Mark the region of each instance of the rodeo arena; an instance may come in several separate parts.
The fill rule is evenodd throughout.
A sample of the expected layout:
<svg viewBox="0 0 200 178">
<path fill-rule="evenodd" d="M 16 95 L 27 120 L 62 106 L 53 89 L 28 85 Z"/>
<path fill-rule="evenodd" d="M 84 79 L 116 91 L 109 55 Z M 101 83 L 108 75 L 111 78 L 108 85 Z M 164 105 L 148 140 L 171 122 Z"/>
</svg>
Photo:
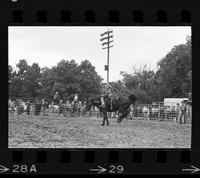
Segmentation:
<svg viewBox="0 0 200 178">
<path fill-rule="evenodd" d="M 102 121 L 104 117 L 103 111 L 99 107 L 93 106 L 87 109 L 88 101 L 80 101 L 77 94 L 74 95 L 74 99 L 72 101 L 59 99 L 59 95 L 57 91 L 54 96 L 54 97 L 58 96 L 57 100 L 53 99 L 23 98 L 9 98 L 9 118 L 10 125 L 10 138 L 9 147 L 30 148 L 164 148 L 188 147 L 188 140 L 190 140 L 191 133 L 192 107 L 191 93 L 189 94 L 190 98 L 165 98 L 163 102 L 154 102 L 146 104 L 130 104 L 127 111 L 125 118 L 121 123 L 117 122 L 120 116 L 120 112 L 107 112 L 107 116 L 109 121 L 103 128 Z"/>
<path fill-rule="evenodd" d="M 166 35 L 160 32 L 162 30 L 152 31 L 152 40 L 150 33 L 151 28 L 145 28 L 140 32 L 135 29 L 132 30 L 119 27 L 111 27 L 119 34 L 118 43 L 122 43 L 123 48 L 117 49 L 113 55 L 115 55 L 115 62 L 111 63 L 112 67 L 110 72 L 109 55 L 113 40 L 113 30 L 108 30 L 102 33 L 102 29 L 90 27 L 86 28 L 74 27 L 75 31 L 70 28 L 59 29 L 54 30 L 42 29 L 34 31 L 36 27 L 32 28 L 31 39 L 24 36 L 21 45 L 22 51 L 18 53 L 18 44 L 14 43 L 24 34 L 30 33 L 27 28 L 16 29 L 22 33 L 18 33 L 12 27 L 9 35 L 14 40 L 8 44 L 13 45 L 10 51 L 10 61 L 15 64 L 17 58 L 33 59 L 38 58 L 42 60 L 29 66 L 26 60 L 20 60 L 15 69 L 9 66 L 9 81 L 11 84 L 12 93 L 8 99 L 9 125 L 9 148 L 122 148 L 191 148 L 192 100 L 192 90 L 191 79 L 192 75 L 191 62 L 191 29 L 184 29 L 183 39 L 188 42 L 177 40 L 176 44 L 185 43 L 177 46 L 165 46 L 167 43 L 162 40 L 155 42 L 159 33 L 164 38 L 167 34 L 171 40 L 180 35 L 172 36 L 172 32 L 169 33 L 169 29 L 164 29 Z M 134 72 L 138 75 L 130 74 L 131 78 L 130 82 L 134 81 L 130 86 L 126 85 L 122 78 L 129 80 L 129 68 L 134 63 L 141 62 L 140 59 L 147 58 L 151 62 L 163 55 L 159 50 L 162 43 L 164 51 L 169 51 L 165 57 L 157 61 L 160 67 L 161 72 L 149 71 L 147 62 L 142 61 L 145 65 L 141 75 L 146 74 L 140 81 L 140 70 Z M 148 97 L 148 88 L 147 86 L 144 93 L 141 84 L 149 81 L 148 86 L 153 85 L 154 79 L 156 79 L 156 89 L 151 87 L 152 93 L 156 92 L 156 97 Z M 102 44 L 102 49 L 106 50 L 107 63 L 102 59 L 104 53 L 99 53 L 99 46 L 94 44 L 98 41 L 97 34 Z M 55 66 L 56 60 L 60 54 L 70 59 L 76 58 L 77 60 L 62 60 Z M 157 97 L 156 91 L 160 86 L 163 95 Z M 41 47 L 45 49 L 45 57 L 39 53 Z M 152 50 L 158 55 L 146 56 Z M 181 76 L 171 83 L 173 77 L 179 75 Z M 32 96 L 33 98 L 14 97 L 16 96 Z M 133 49 L 140 55 L 135 58 Z M 57 48 L 57 55 L 53 57 L 52 51 L 56 51 Z M 143 96 L 148 98 L 148 100 L 141 100 Z M 90 59 L 81 62 L 82 58 Z M 178 87 L 170 86 L 178 83 Z M 108 80 L 104 75 L 106 70 Z M 165 73 L 173 74 L 168 77 Z M 40 62 L 44 68 L 39 67 Z M 180 29 L 177 29 L 177 34 L 179 34 Z M 51 37 L 56 34 L 56 39 Z M 170 45 L 171 42 L 165 39 Z M 126 40 L 131 41 L 126 44 Z M 161 78 L 156 76 L 161 74 Z M 165 85 L 161 84 L 166 81 Z M 73 46 L 70 42 L 74 42 Z M 62 43 L 62 47 L 58 45 Z M 34 49 L 38 46 L 38 50 Z M 174 59 L 174 63 L 170 62 Z M 186 39 L 186 34 L 189 35 Z M 58 30 L 58 33 L 54 34 Z"/>
</svg>

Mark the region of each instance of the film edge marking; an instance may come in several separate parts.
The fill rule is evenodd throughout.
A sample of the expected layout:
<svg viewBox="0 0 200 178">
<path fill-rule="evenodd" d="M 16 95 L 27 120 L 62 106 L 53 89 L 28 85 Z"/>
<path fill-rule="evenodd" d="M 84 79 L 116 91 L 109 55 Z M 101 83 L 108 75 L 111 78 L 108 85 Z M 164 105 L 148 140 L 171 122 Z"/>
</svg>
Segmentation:
<svg viewBox="0 0 200 178">
<path fill-rule="evenodd" d="M 0 165 L 0 173 L 3 173 L 9 171 L 10 169 L 2 165 Z"/>
<path fill-rule="evenodd" d="M 196 166 L 191 165 L 190 167 L 192 168 L 182 169 L 182 171 L 191 171 L 191 174 L 195 173 L 200 171 L 200 168 L 194 167 Z"/>
<path fill-rule="evenodd" d="M 99 168 L 97 169 L 98 168 L 94 169 L 88 169 L 91 171 L 97 171 L 97 173 L 102 173 L 107 171 L 107 169 L 103 167 L 99 166 L 96 166 Z"/>
</svg>

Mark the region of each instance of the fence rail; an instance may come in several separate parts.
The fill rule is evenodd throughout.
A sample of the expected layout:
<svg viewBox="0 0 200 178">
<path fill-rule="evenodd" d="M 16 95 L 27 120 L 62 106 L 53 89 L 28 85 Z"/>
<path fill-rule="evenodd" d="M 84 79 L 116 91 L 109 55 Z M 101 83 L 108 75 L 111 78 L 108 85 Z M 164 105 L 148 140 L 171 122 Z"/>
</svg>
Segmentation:
<svg viewBox="0 0 200 178">
<path fill-rule="evenodd" d="M 85 109 L 86 105 L 84 101 L 79 101 L 76 106 L 73 102 L 68 101 L 62 102 L 60 106 L 56 106 L 52 105 L 53 100 L 47 99 L 24 98 L 10 98 L 8 105 L 10 115 L 34 115 L 51 116 L 58 117 L 62 115 L 66 117 L 74 117 L 72 116 L 80 117 L 78 116 L 85 117 L 90 117 L 94 116 L 98 117 L 102 117 L 102 113 L 95 107 L 91 108 L 91 110 L 87 111 Z M 173 121 L 183 123 L 191 123 L 192 113 L 192 106 L 186 104 L 186 111 L 183 116 L 180 105 L 173 106 L 175 105 L 166 105 L 162 102 L 158 102 L 151 104 L 141 104 L 131 105 L 129 108 L 129 113 L 126 119 L 140 119 L 166 121 Z M 108 113 L 108 117 L 113 118 L 118 117 L 118 113 Z"/>
</svg>

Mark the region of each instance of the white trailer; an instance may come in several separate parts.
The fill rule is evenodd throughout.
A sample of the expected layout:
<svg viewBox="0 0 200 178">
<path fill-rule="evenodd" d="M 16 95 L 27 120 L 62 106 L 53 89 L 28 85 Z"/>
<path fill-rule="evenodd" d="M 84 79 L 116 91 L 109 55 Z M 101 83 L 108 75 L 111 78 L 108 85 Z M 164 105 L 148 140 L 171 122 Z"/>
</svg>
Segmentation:
<svg viewBox="0 0 200 178">
<path fill-rule="evenodd" d="M 164 106 L 176 106 L 178 102 L 180 105 L 183 100 L 188 100 L 188 98 L 164 98 Z"/>
</svg>

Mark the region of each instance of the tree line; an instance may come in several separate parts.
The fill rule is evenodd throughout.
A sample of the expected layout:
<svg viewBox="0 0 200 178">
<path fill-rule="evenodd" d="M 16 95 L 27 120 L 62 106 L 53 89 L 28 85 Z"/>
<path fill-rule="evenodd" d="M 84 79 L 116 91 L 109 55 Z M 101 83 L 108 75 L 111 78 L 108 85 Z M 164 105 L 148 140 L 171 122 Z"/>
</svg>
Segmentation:
<svg viewBox="0 0 200 178">
<path fill-rule="evenodd" d="M 75 93 L 79 94 L 81 100 L 90 97 L 99 96 L 101 89 L 101 84 L 103 80 L 101 76 L 99 76 L 91 62 L 87 60 L 82 61 L 79 65 L 75 60 L 61 60 L 57 65 L 50 68 L 46 67 L 42 68 L 36 63 L 29 65 L 25 59 L 21 59 L 14 69 L 11 65 L 8 66 L 9 70 L 9 96 L 12 97 L 35 98 L 40 98 L 51 99 L 56 90 L 58 91 L 62 99 L 71 99 Z M 187 97 L 187 94 L 192 91 L 192 71 L 191 42 L 191 37 L 188 36 L 185 44 L 181 44 L 173 47 L 167 54 L 167 55 L 158 61 L 156 71 L 151 69 L 146 65 L 139 68 L 134 65 L 131 73 L 127 73 L 126 71 L 119 71 L 122 79 L 115 82 L 109 82 L 113 89 L 114 95 L 118 96 L 123 95 L 128 95 L 134 92 L 138 97 L 138 102 L 145 103 L 150 103 L 153 101 L 163 101 L 164 98 L 169 97 Z"/>
</svg>

